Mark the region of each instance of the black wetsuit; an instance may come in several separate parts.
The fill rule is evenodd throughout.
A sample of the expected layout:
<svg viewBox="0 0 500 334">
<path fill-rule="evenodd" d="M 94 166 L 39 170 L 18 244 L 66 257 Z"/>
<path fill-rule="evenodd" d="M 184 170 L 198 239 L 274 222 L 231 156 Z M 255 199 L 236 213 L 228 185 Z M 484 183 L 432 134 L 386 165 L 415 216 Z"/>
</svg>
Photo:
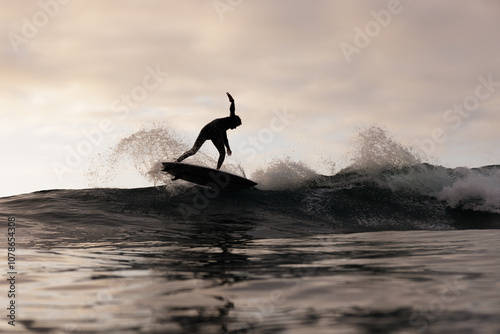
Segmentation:
<svg viewBox="0 0 500 334">
<path fill-rule="evenodd" d="M 180 162 L 196 153 L 207 140 L 211 140 L 219 152 L 219 157 L 217 167 L 219 170 L 226 156 L 225 147 L 231 152 L 226 131 L 229 129 L 233 129 L 240 125 L 241 125 L 241 120 L 235 113 L 235 108 L 234 101 L 229 94 L 231 104 L 230 109 L 230 116 L 228 117 L 216 119 L 204 126 L 200 132 L 192 148 L 179 157 L 175 162 Z"/>
</svg>

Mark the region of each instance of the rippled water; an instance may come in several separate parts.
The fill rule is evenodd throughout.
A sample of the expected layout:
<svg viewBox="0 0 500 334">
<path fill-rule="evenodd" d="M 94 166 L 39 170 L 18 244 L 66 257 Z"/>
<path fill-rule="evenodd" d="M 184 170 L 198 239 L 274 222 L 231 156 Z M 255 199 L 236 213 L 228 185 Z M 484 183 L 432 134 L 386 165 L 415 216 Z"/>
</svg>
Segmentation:
<svg viewBox="0 0 500 334">
<path fill-rule="evenodd" d="M 15 332 L 38 333 L 360 333 L 500 333 L 500 233 L 496 230 L 428 231 L 391 231 L 344 234 L 305 235 L 285 238 L 272 236 L 277 233 L 260 224 L 200 221 L 189 224 L 166 224 L 163 219 L 126 214 L 127 224 L 103 227 L 98 224 L 72 227 L 61 224 L 18 218 L 18 322 Z M 12 331 L 4 318 L 0 325 L 2 332 Z M 0 290 L 7 291 L 6 281 L 1 281 Z"/>
</svg>

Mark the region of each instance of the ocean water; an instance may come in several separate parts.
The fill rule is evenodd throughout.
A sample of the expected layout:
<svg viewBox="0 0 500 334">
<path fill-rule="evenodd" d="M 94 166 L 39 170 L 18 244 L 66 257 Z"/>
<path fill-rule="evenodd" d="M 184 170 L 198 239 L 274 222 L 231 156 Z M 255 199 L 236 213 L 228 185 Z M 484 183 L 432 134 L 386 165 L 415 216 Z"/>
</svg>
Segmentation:
<svg viewBox="0 0 500 334">
<path fill-rule="evenodd" d="M 9 281 L 0 280 L 2 311 L 1 332 L 10 333 L 328 333 L 500 333 L 500 166 L 452 169 L 424 163 L 376 130 L 376 145 L 363 145 L 350 166 L 330 176 L 320 175 L 302 164 L 280 159 L 249 176 L 259 183 L 256 189 L 234 192 L 225 192 L 192 185 L 182 181 L 171 182 L 158 171 L 158 152 L 150 146 L 146 155 L 135 150 L 146 142 L 152 143 L 148 132 L 121 142 L 110 157 L 127 151 L 140 159 L 136 167 L 157 186 L 133 189 L 93 188 L 77 190 L 49 190 L 9 197 L 0 198 L 0 211 L 4 224 L 0 245 L 4 251 L 4 275 L 7 279 L 7 217 L 15 217 L 16 327 L 8 325 Z M 233 168 L 232 172 L 243 173 L 241 169 Z"/>
</svg>

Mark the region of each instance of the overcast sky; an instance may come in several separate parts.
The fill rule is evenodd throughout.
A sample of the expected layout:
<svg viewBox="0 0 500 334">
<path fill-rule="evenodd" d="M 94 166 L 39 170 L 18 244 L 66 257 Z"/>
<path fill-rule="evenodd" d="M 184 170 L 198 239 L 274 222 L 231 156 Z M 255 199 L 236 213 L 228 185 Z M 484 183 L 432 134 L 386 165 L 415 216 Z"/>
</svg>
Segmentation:
<svg viewBox="0 0 500 334">
<path fill-rule="evenodd" d="M 15 1 L 1 0 L 0 9 L 2 42 L 0 48 L 2 78 L 0 82 L 1 196 L 45 189 L 87 187 L 85 173 L 93 157 L 111 147 L 122 137 L 158 122 L 164 122 L 182 135 L 190 145 L 202 126 L 215 118 L 227 116 L 229 104 L 224 92 L 232 92 L 243 126 L 227 133 L 234 153 L 226 162 L 237 160 L 246 168 L 243 146 L 248 159 L 252 145 L 242 146 L 256 135 L 259 154 L 288 156 L 306 162 L 314 169 L 324 173 L 323 161 L 334 161 L 340 167 L 357 128 L 374 125 L 384 128 L 402 145 L 418 145 L 441 164 L 448 167 L 467 166 L 471 167 L 500 163 L 499 137 L 500 113 L 500 2 L 493 0 L 463 1 L 458 0 L 380 1 L 174 0 L 166 1 L 149 0 L 63 0 Z M 68 152 L 89 139 L 84 133 L 94 133 L 89 154 L 73 164 L 70 172 L 58 174 L 53 168 L 68 165 Z M 257 158 L 247 164 L 249 169 L 260 167 Z M 277 111 L 290 117 L 284 120 L 277 116 Z M 205 151 L 216 155 L 208 146 Z"/>
</svg>

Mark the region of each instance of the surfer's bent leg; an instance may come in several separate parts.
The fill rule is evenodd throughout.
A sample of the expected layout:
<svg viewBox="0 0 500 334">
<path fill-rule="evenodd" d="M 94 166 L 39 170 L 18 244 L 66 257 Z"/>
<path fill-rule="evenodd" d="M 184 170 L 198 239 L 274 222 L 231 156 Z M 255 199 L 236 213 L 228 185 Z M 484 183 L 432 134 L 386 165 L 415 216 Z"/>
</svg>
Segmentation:
<svg viewBox="0 0 500 334">
<path fill-rule="evenodd" d="M 187 151 L 179 157 L 176 161 L 176 162 L 180 162 L 193 155 L 200 149 L 203 144 L 207 139 L 200 133 L 200 134 L 196 140 L 195 143 L 191 149 Z"/>
<path fill-rule="evenodd" d="M 219 152 L 219 157 L 217 167 L 217 169 L 220 169 L 225 159 L 225 155 L 226 155 L 224 143 L 222 139 L 223 138 L 215 138 L 217 139 L 212 138 L 212 141 L 213 143 L 216 147 Z"/>
</svg>

